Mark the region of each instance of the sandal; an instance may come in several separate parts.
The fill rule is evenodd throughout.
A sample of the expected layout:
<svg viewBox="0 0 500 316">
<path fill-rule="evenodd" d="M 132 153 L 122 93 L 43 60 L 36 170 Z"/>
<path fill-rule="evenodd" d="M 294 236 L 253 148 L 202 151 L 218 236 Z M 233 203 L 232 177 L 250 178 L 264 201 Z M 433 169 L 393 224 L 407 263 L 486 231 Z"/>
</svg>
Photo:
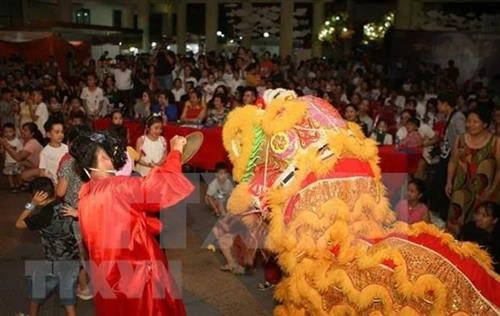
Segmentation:
<svg viewBox="0 0 500 316">
<path fill-rule="evenodd" d="M 265 291 L 266 291 L 274 287 L 275 285 L 270 283 L 267 281 L 260 283 L 257 285 L 258 290 Z"/>
<path fill-rule="evenodd" d="M 231 269 L 229 265 L 227 264 L 220 266 L 220 271 L 229 272 L 231 271 Z"/>
<path fill-rule="evenodd" d="M 245 274 L 246 271 L 245 268 L 246 267 L 238 266 L 234 268 L 233 268 L 231 272 L 236 275 L 241 275 Z"/>
</svg>

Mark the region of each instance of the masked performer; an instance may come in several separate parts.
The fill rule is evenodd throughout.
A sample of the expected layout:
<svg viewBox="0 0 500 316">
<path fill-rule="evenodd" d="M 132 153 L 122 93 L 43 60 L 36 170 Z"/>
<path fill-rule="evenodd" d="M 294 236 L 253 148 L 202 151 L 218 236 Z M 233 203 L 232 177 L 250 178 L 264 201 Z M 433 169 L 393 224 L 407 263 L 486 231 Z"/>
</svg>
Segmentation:
<svg viewBox="0 0 500 316">
<path fill-rule="evenodd" d="M 181 174 L 181 153 L 186 142 L 185 138 L 177 136 L 170 141 L 171 150 L 163 164 L 152 169 L 146 178 L 136 177 L 114 176 L 116 170 L 122 167 L 126 161 L 125 146 L 120 141 L 100 132 L 79 136 L 71 145 L 71 154 L 75 158 L 84 178 L 88 182 L 81 188 L 78 214 L 83 240 L 88 250 L 90 275 L 95 297 L 96 315 L 185 315 L 184 305 L 168 270 L 168 262 L 154 235 L 160 233 L 162 223 L 155 217 L 147 216 L 161 209 L 174 205 L 189 195 L 193 190 L 193 185 Z"/>
</svg>

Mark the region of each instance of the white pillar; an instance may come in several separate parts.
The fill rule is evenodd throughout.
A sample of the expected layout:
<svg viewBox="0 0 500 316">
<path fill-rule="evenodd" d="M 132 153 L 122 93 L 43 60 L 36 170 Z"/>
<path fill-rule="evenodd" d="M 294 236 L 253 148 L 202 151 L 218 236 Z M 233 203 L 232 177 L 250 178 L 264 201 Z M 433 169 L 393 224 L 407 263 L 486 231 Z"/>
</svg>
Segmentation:
<svg viewBox="0 0 500 316">
<path fill-rule="evenodd" d="M 59 3 L 59 20 L 62 22 L 72 23 L 72 15 L 73 14 L 72 9 L 72 0 L 61 0 Z"/>
<path fill-rule="evenodd" d="M 218 28 L 218 0 L 212 0 L 206 1 L 205 16 L 205 26 L 206 48 L 206 52 L 214 51 L 217 50 L 217 35 L 216 35 Z"/>
<path fill-rule="evenodd" d="M 250 27 L 246 29 L 242 35 L 243 38 L 241 42 L 241 45 L 246 48 L 251 48 L 252 32 L 252 27 Z M 244 0 L 242 3 L 242 9 L 246 12 L 252 12 L 252 4 L 250 0 Z M 251 21 L 246 21 L 251 23 L 253 22 Z"/>
<path fill-rule="evenodd" d="M 178 0 L 177 3 L 177 35 L 176 33 L 177 41 L 177 52 L 180 54 L 185 54 L 186 52 L 186 36 L 187 30 L 186 26 L 187 20 L 186 14 L 187 16 L 187 9 L 186 4 L 184 0 Z"/>
<path fill-rule="evenodd" d="M 324 15 L 325 5 L 324 0 L 315 0 L 313 4 L 313 16 L 312 49 L 312 57 L 322 57 L 322 42 L 318 40 L 318 36 L 325 19 Z"/>
<path fill-rule="evenodd" d="M 288 55 L 292 55 L 293 49 L 293 21 L 294 1 L 290 0 L 282 0 L 281 3 L 280 33 L 280 54 L 282 58 Z"/>
<path fill-rule="evenodd" d="M 149 1 L 139 0 L 137 0 L 138 6 L 138 29 L 142 29 L 143 33 L 142 38 L 142 50 L 146 52 L 150 50 L 149 26 L 150 6 Z"/>
</svg>

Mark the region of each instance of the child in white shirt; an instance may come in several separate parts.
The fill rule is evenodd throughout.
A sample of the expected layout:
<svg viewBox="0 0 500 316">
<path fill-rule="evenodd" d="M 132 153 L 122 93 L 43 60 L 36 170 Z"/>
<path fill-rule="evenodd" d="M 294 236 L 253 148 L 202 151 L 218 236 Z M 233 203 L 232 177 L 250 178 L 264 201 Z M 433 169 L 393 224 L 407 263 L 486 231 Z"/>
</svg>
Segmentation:
<svg viewBox="0 0 500 316">
<path fill-rule="evenodd" d="M 22 183 L 20 176 L 23 169 L 22 165 L 18 162 L 2 147 L 1 149 L 5 152 L 5 156 L 3 172 L 8 178 L 9 183 L 10 187 L 12 193 L 17 193 L 19 188 Z M 17 152 L 21 150 L 23 146 L 20 140 L 16 135 L 15 128 L 14 124 L 10 123 L 5 123 L 3 127 L 3 134 L 2 134 L 6 141 L 4 146 L 9 146 Z"/>
<path fill-rule="evenodd" d="M 50 119 L 45 125 L 45 129 L 49 142 L 42 150 L 40 154 L 40 163 L 39 165 L 41 176 L 45 176 L 51 178 L 55 185 L 57 182 L 57 174 L 59 163 L 61 159 L 68 151 L 68 146 L 62 143 L 64 138 L 64 127 L 62 122 L 55 120 Z"/>
</svg>

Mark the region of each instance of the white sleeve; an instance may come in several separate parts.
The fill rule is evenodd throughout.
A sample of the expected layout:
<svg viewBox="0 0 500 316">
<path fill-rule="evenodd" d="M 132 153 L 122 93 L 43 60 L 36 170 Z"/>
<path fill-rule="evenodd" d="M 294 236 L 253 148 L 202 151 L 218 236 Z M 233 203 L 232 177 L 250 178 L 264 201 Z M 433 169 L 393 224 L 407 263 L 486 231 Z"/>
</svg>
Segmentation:
<svg viewBox="0 0 500 316">
<path fill-rule="evenodd" d="M 41 169 L 45 169 L 47 168 L 46 163 L 45 154 L 45 150 L 43 149 L 40 153 L 39 168 Z"/>
<path fill-rule="evenodd" d="M 80 96 L 80 99 L 84 100 L 87 99 L 87 91 L 85 87 L 83 90 L 82 88 L 82 92 Z"/>
<path fill-rule="evenodd" d="M 217 192 L 217 182 L 216 184 L 217 179 L 214 179 L 209 185 L 206 192 L 206 195 L 209 196 L 214 197 Z"/>
</svg>

